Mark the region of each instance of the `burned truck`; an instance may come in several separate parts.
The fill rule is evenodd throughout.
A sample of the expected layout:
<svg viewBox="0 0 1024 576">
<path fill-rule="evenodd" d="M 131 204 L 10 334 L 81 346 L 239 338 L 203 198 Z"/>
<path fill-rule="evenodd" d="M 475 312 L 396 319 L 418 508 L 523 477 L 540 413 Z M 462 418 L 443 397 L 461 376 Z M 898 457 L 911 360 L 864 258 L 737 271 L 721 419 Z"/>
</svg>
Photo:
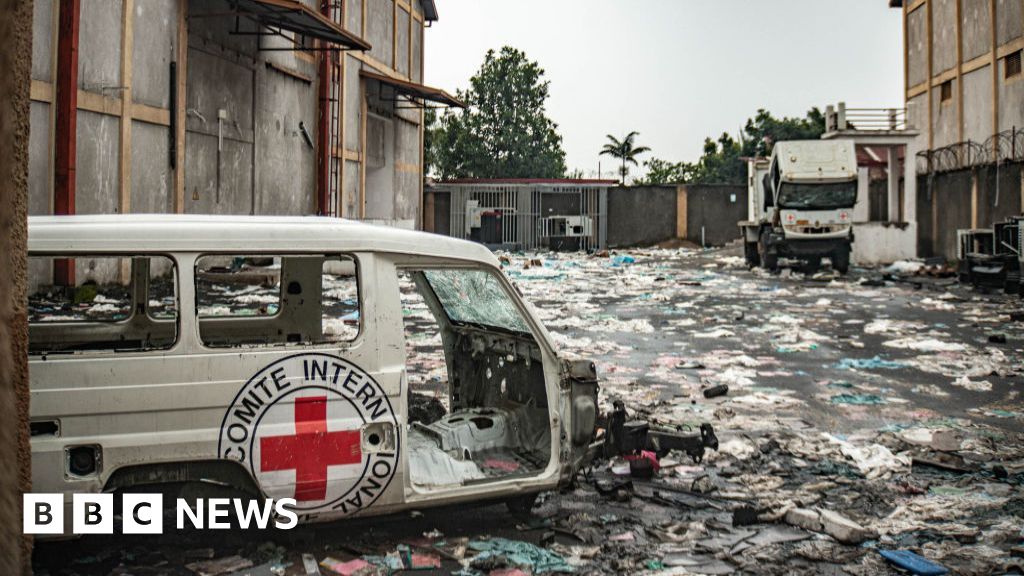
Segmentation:
<svg viewBox="0 0 1024 576">
<path fill-rule="evenodd" d="M 63 494 L 65 508 L 72 506 L 71 494 L 175 489 L 193 494 L 233 492 L 266 499 L 293 499 L 299 521 L 313 522 L 482 500 L 505 500 L 515 507 L 528 507 L 537 493 L 564 486 L 608 444 L 598 437 L 598 380 L 592 362 L 568 360 L 558 354 L 547 331 L 504 274 L 496 257 L 479 243 L 328 218 L 285 218 L 123 215 L 109 216 L 32 217 L 28 225 L 31 286 L 29 304 L 33 491 Z M 665 444 L 698 453 L 709 440 L 683 434 Z M 627 440 L 619 423 L 620 448 L 640 448 L 648 441 L 636 428 Z"/>
</svg>

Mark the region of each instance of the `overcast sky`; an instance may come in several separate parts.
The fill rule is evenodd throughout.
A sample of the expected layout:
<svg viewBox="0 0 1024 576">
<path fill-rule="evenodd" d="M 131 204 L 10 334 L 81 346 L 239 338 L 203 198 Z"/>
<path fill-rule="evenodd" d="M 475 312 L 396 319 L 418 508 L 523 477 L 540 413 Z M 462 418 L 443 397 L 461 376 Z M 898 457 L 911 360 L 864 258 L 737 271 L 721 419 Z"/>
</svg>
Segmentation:
<svg viewBox="0 0 1024 576">
<path fill-rule="evenodd" d="M 902 107 L 902 14 L 882 0 L 436 0 L 440 19 L 426 32 L 425 83 L 452 91 L 467 88 L 487 49 L 511 44 L 539 62 L 551 84 L 547 113 L 560 126 L 569 169 L 580 168 L 589 176 L 600 160 L 606 176 L 612 165 L 610 158 L 597 156 L 607 134 L 623 135 L 632 130 L 640 131 L 639 143 L 651 147 L 653 156 L 673 161 L 698 159 L 704 138 L 727 131 L 735 135 L 758 108 L 766 108 L 776 115 L 803 116 L 810 108 L 844 100 L 852 107 Z"/>
</svg>

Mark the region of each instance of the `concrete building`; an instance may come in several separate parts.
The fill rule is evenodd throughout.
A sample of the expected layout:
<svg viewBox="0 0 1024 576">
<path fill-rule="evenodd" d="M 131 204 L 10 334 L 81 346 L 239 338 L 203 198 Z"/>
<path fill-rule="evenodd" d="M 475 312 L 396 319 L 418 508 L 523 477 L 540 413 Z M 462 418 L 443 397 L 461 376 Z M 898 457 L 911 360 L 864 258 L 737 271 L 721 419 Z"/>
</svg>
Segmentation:
<svg viewBox="0 0 1024 576">
<path fill-rule="evenodd" d="M 434 0 L 36 0 L 33 17 L 30 166 L 30 213 L 107 213 L 322 214 L 384 222 L 413 229 L 421 225 L 423 173 L 423 105 L 460 105 L 444 91 L 423 86 L 424 28 L 438 17 Z"/>
<path fill-rule="evenodd" d="M 890 5 L 903 10 L 905 83 L 908 124 L 921 133 L 913 146 L 918 152 L 938 149 L 968 141 L 983 143 L 1000 134 L 1024 127 L 1024 76 L 1021 72 L 1021 57 L 1024 46 L 1024 0 L 890 0 Z"/>
</svg>

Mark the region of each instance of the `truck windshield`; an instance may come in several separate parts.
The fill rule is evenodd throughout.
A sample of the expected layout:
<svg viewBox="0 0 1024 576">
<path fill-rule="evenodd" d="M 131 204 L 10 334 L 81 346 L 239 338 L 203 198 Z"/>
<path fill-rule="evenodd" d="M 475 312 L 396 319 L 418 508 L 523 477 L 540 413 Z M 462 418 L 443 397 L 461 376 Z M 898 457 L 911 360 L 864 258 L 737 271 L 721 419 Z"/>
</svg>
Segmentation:
<svg viewBox="0 0 1024 576">
<path fill-rule="evenodd" d="M 856 201 L 857 193 L 857 182 L 841 182 L 839 183 L 783 183 L 780 188 L 778 203 L 780 207 L 792 209 L 833 209 L 853 207 Z"/>
</svg>

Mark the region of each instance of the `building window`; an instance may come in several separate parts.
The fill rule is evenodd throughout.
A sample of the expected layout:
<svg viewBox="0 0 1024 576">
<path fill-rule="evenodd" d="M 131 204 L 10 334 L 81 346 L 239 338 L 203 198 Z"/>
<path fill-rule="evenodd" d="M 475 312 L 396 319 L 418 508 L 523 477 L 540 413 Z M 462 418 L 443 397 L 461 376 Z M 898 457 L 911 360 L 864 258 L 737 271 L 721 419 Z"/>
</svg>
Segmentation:
<svg viewBox="0 0 1024 576">
<path fill-rule="evenodd" d="M 1021 63 L 1022 51 L 1018 50 L 1008 55 L 1004 59 L 1004 78 L 1008 79 L 1019 76 L 1021 73 Z"/>
<path fill-rule="evenodd" d="M 947 80 L 941 84 L 940 89 L 940 101 L 944 103 L 952 100 L 952 80 Z"/>
</svg>

